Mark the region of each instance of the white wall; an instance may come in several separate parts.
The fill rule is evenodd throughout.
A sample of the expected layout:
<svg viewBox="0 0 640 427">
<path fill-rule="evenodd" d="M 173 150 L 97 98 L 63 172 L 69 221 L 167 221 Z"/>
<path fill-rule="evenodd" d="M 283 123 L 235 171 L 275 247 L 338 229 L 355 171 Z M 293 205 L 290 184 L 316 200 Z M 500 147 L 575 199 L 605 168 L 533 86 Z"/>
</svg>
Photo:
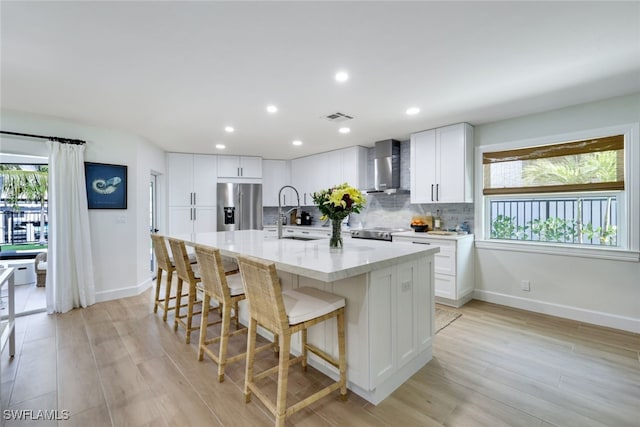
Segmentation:
<svg viewBox="0 0 640 427">
<path fill-rule="evenodd" d="M 559 255 L 539 254 L 480 248 L 476 248 L 476 285 L 475 297 L 479 299 L 622 329 L 640 333 L 640 263 L 634 262 L 605 260 Z M 475 127 L 475 146 L 500 143 L 640 122 L 640 94 L 630 95 L 492 123 Z M 531 292 L 520 291 L 520 280 L 531 280 Z M 476 224 L 476 230 L 480 230 L 483 224 Z"/>
<path fill-rule="evenodd" d="M 2 111 L 2 130 L 81 139 L 87 141 L 84 161 L 128 165 L 128 201 L 126 210 L 89 210 L 97 302 L 128 296 L 136 295 L 151 284 L 151 274 L 149 270 L 149 179 L 151 171 L 165 173 L 165 159 L 163 151 L 142 138 L 124 132 L 94 127 L 46 117 Z M 3 137 L 0 141 L 0 151 L 4 152 L 48 156 L 47 144 L 43 141 Z"/>
</svg>

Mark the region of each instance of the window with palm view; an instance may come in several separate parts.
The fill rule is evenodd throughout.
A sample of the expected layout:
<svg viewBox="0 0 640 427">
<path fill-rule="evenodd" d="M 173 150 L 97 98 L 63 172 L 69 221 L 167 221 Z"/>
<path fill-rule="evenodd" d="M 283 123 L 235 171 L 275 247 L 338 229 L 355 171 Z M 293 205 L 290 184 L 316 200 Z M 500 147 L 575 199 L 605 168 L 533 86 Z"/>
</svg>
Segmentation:
<svg viewBox="0 0 640 427">
<path fill-rule="evenodd" d="M 614 135 L 606 137 L 540 146 L 522 147 L 515 149 L 482 153 L 483 171 L 483 193 L 485 197 L 488 234 L 491 239 L 529 241 L 585 245 L 620 246 L 619 237 L 622 209 L 625 198 L 624 135 Z"/>
<path fill-rule="evenodd" d="M 48 236 L 47 201 L 48 179 L 48 166 L 40 164 L 0 164 L 0 187 L 2 191 L 0 210 L 0 249 L 3 253 L 25 250 L 36 250 L 46 248 Z"/>
</svg>

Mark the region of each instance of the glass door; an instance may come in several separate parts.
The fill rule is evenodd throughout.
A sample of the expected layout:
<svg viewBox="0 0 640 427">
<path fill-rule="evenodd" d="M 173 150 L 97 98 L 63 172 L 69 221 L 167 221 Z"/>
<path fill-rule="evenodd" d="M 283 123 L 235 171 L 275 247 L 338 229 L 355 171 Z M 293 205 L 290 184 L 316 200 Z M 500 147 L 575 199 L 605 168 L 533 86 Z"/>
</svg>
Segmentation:
<svg viewBox="0 0 640 427">
<path fill-rule="evenodd" d="M 150 178 L 149 195 L 149 223 L 150 233 L 155 233 L 159 231 L 157 227 L 157 175 L 151 174 Z M 153 275 L 155 279 L 155 272 L 156 274 L 155 258 L 151 240 L 150 238 L 149 242 L 150 270 Z"/>
</svg>

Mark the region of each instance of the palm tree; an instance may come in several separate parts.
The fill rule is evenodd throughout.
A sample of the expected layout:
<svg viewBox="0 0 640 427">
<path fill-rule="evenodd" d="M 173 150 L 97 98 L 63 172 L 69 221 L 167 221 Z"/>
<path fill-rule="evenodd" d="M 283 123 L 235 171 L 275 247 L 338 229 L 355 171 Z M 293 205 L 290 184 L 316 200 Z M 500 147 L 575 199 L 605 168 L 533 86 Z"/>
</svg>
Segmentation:
<svg viewBox="0 0 640 427">
<path fill-rule="evenodd" d="M 565 156 L 552 158 L 538 159 L 533 162 L 528 162 L 524 166 L 522 175 L 524 183 L 528 185 L 535 186 L 573 184 L 589 182 L 611 182 L 617 180 L 617 153 L 614 151 L 605 151 L 579 155 Z"/>
<path fill-rule="evenodd" d="M 522 173 L 523 182 L 527 185 L 536 186 L 573 184 L 579 184 L 593 182 L 614 182 L 618 180 L 618 160 L 616 151 L 604 151 L 579 155 L 575 155 L 541 159 L 525 163 Z M 582 233 L 589 233 L 592 225 L 587 223 L 587 227 L 583 232 L 582 215 L 582 201 L 579 197 L 577 201 L 577 228 L 576 233 L 579 237 L 579 242 L 582 243 Z M 603 228 L 602 235 L 615 236 L 615 227 L 610 224 L 611 197 L 609 197 Z"/>
<path fill-rule="evenodd" d="M 33 171 L 29 170 L 23 170 L 17 165 L 0 165 L 0 174 L 2 177 L 2 192 L 11 204 L 14 211 L 17 212 L 20 210 L 19 200 L 24 199 L 40 203 L 40 229 L 39 244 L 44 245 L 46 242 L 44 228 L 45 220 L 45 203 L 47 199 L 48 183 L 48 166 L 39 166 L 37 170 Z"/>
</svg>

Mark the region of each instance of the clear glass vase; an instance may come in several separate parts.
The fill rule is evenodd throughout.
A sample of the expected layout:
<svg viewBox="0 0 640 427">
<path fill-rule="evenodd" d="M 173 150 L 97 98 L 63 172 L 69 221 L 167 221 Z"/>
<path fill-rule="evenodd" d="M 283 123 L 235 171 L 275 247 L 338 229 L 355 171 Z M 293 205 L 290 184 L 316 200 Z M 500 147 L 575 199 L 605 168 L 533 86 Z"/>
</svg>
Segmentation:
<svg viewBox="0 0 640 427">
<path fill-rule="evenodd" d="M 331 219 L 332 228 L 332 232 L 330 240 L 330 248 L 343 248 L 343 241 L 341 233 L 341 227 L 342 219 Z"/>
</svg>

